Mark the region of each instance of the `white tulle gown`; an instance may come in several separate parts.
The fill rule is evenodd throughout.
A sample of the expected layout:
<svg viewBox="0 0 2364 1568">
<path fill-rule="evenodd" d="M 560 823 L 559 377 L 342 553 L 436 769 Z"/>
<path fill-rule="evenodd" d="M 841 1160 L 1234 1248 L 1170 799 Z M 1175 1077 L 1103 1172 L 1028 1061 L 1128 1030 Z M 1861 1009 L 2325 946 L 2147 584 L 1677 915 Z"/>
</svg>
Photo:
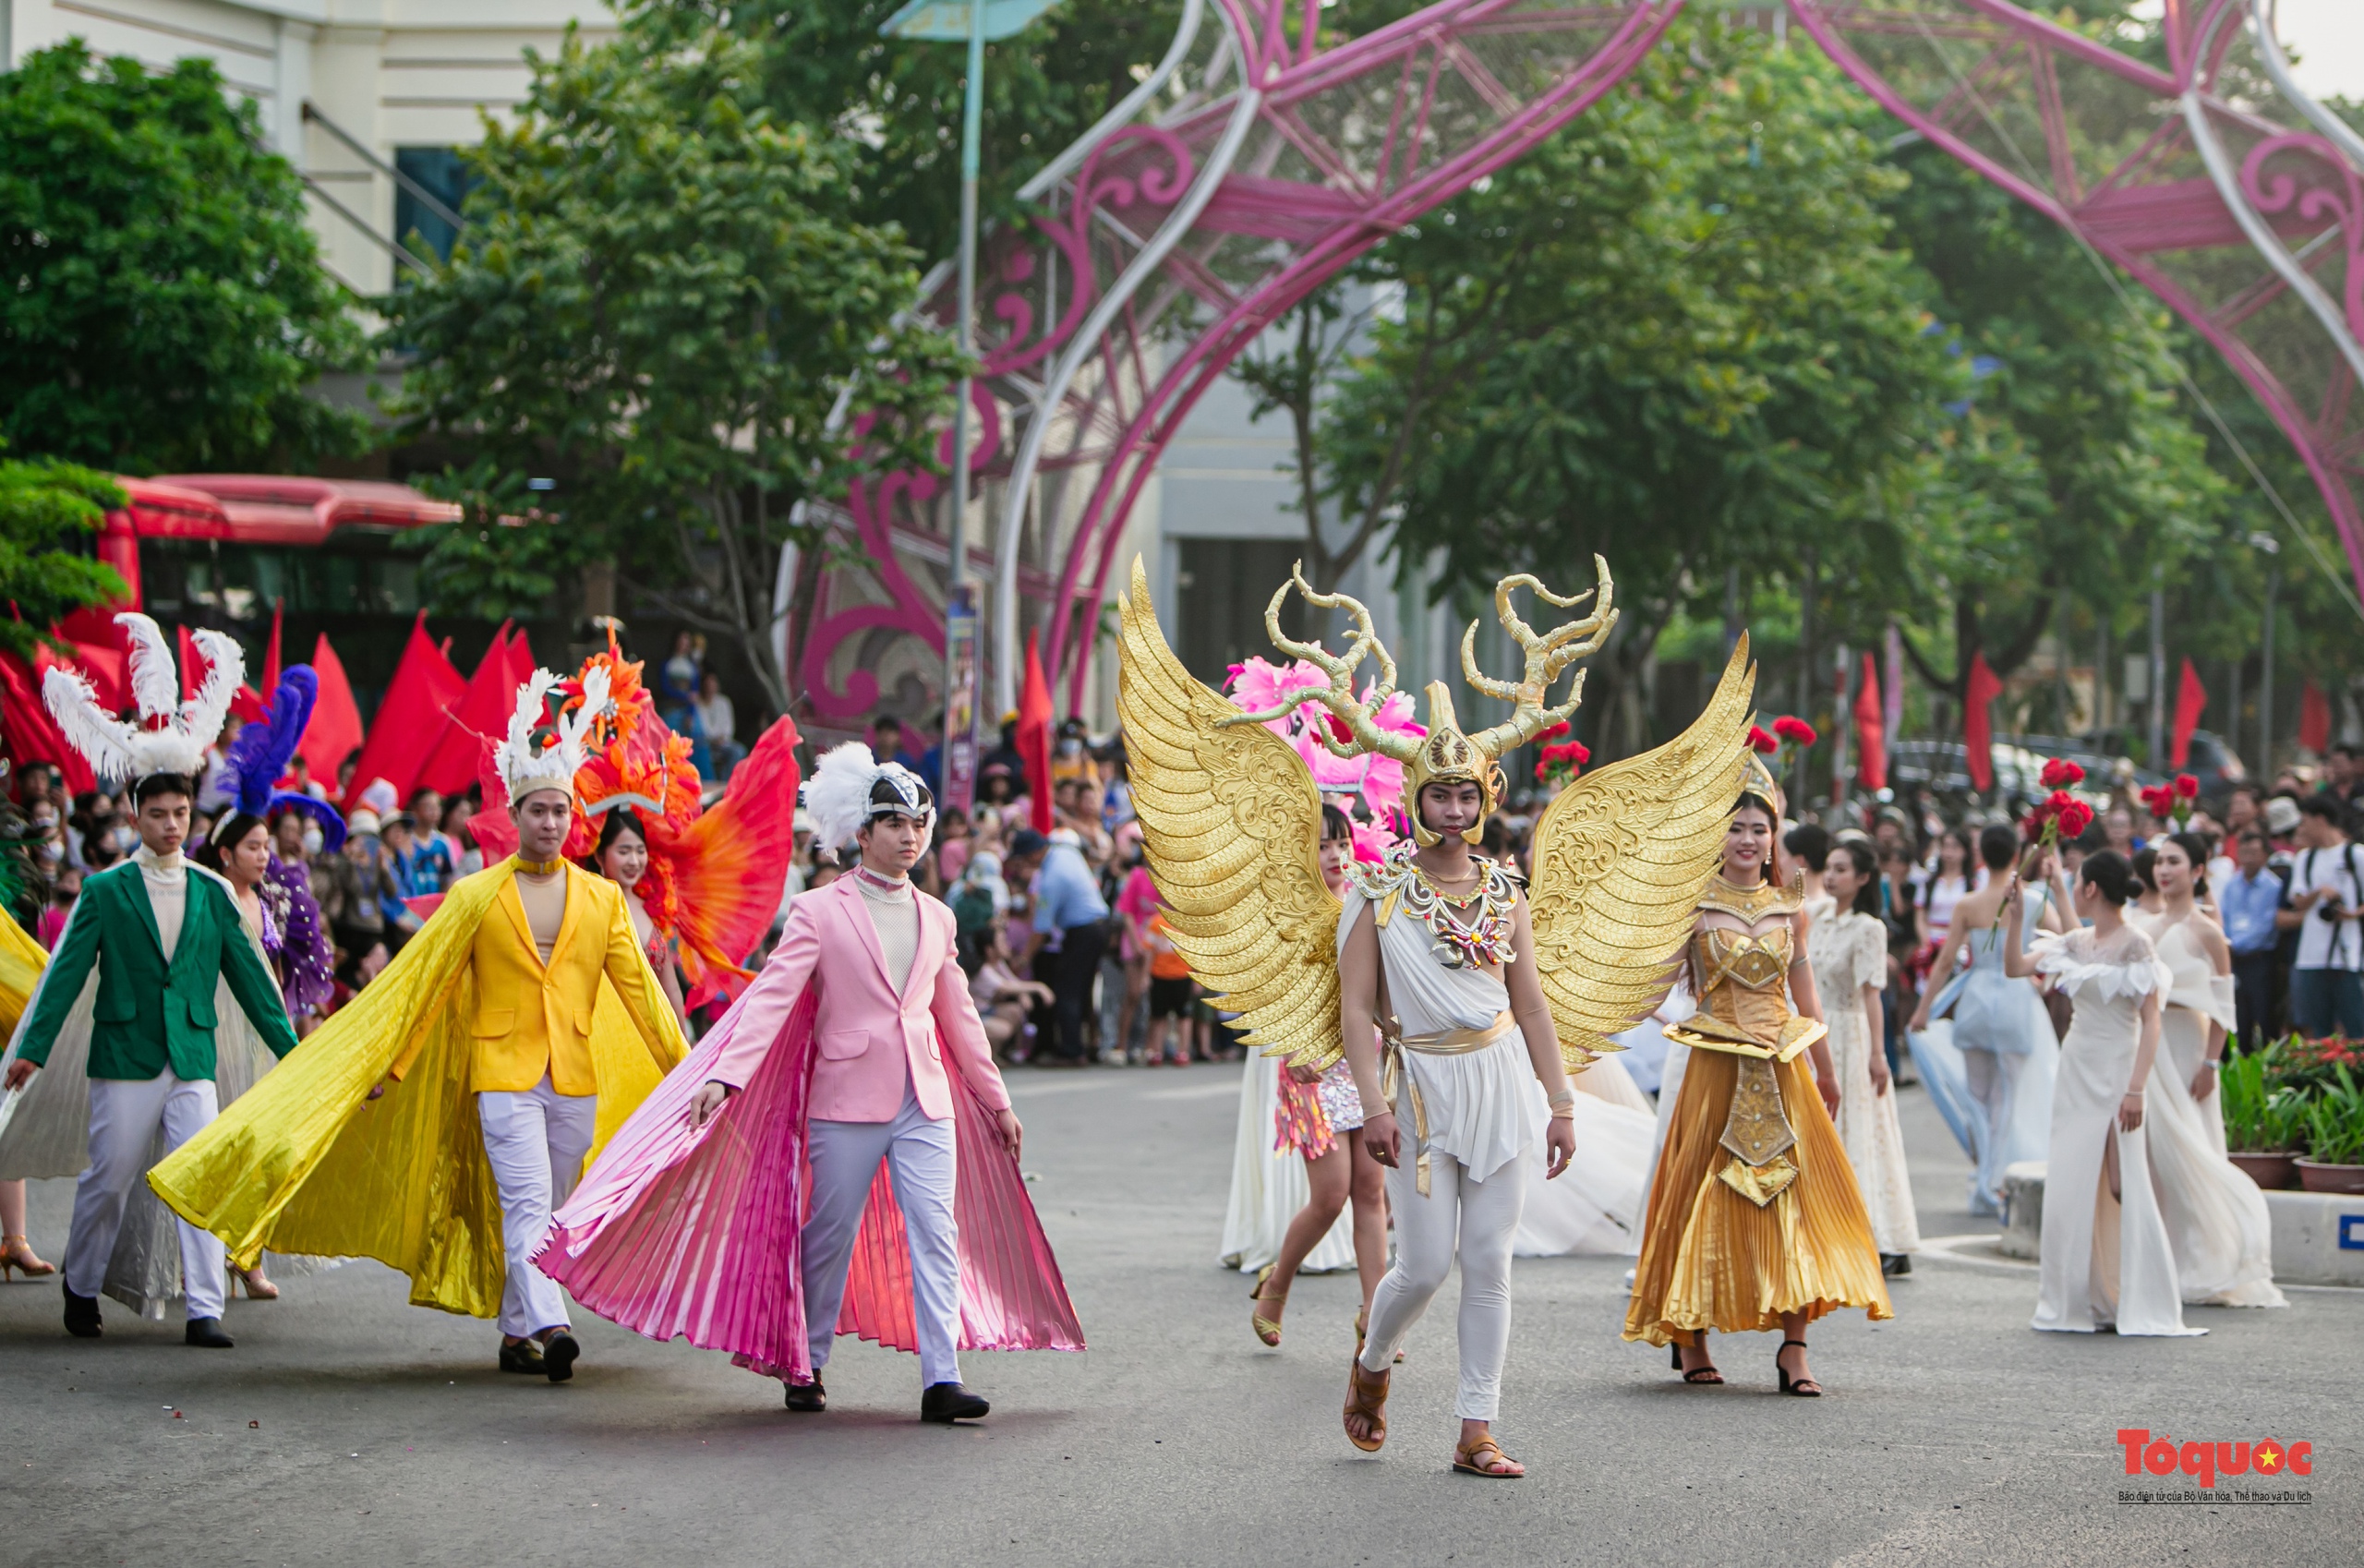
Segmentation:
<svg viewBox="0 0 2364 1568">
<path fill-rule="evenodd" d="M 1289 1224 L 1309 1200 L 1311 1191 L 1301 1154 L 1276 1150 L 1281 1061 L 1251 1050 L 1243 1073 L 1229 1201 L 1218 1256 L 1224 1266 L 1251 1273 L 1275 1261 Z M 1354 1269 L 1351 1202 L 1305 1260 L 1301 1272 L 1325 1272 Z"/>
<path fill-rule="evenodd" d="M 1876 1019 L 1866 1019 L 1861 988 L 1884 984 L 1887 974 L 1886 926 L 1874 917 L 1851 911 L 1821 917 L 1811 926 L 1808 951 L 1828 1031 L 1827 1038 L 1840 1090 L 1837 1128 L 1863 1198 L 1877 1250 L 1885 1256 L 1918 1251 L 1920 1237 L 1893 1087 L 1886 1093 L 1875 1093 L 1870 1067 L 1873 1053 L 1883 1049 L 1876 1035 Z"/>
<path fill-rule="evenodd" d="M 1531 1167 L 1514 1248 L 1515 1256 L 1635 1255 L 1646 1212 L 1656 1122 L 1655 1111 L 1616 1055 L 1602 1056 L 1574 1078 L 1575 1152 L 1567 1170 L 1555 1179 L 1544 1179 L 1548 1154 L 1539 1140 L 1528 1152 Z"/>
<path fill-rule="evenodd" d="M 2267 1202 L 2250 1177 L 2228 1162 L 2219 1093 L 2194 1103 L 2189 1086 L 2205 1059 L 2206 1036 L 2211 1021 L 2231 1030 L 2235 1018 L 2232 978 L 2217 973 L 2189 917 L 2136 916 L 2174 980 L 2162 1012 L 2162 1046 L 2144 1097 L 2152 1170 L 2184 1301 L 2193 1304 L 2268 1308 L 2286 1306 L 2286 1299 L 2272 1280 L 2272 1227 Z"/>
<path fill-rule="evenodd" d="M 2156 1194 L 2149 1155 L 2153 1128 L 2147 1105 L 2143 1125 L 2129 1133 L 2117 1128 L 2118 1108 L 2131 1083 L 2144 996 L 2169 992 L 2174 979 L 2144 933 L 2129 924 L 2101 945 L 2091 928 L 2042 936 L 2032 945 L 2037 968 L 2074 1003 L 2073 1024 L 2062 1044 L 2054 1098 L 2039 1259 L 2039 1302 L 2031 1326 L 2041 1331 L 2088 1333 L 2110 1325 L 2121 1335 L 2181 1336 L 2206 1333 L 2184 1324 L 2174 1256 Z M 2122 1197 L 2111 1196 L 2105 1156 L 2114 1140 L 2117 1150 Z M 2153 1082 L 2165 1062 L 2154 1062 Z"/>
</svg>

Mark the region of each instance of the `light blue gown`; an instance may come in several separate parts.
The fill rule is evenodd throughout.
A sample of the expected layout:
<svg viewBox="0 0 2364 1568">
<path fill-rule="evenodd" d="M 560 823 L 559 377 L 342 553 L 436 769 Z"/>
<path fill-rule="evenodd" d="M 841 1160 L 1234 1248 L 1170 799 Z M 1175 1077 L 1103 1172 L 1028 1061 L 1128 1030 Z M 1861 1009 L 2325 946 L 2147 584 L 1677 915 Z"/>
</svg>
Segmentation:
<svg viewBox="0 0 2364 1568">
<path fill-rule="evenodd" d="M 2043 1000 L 2027 979 L 2011 980 L 2004 971 L 2001 933 L 1988 927 L 1972 930 L 1965 937 L 1959 971 L 1932 1005 L 1932 1018 L 1948 1018 L 1950 1027 L 1911 1037 L 1909 1043 L 1929 1092 L 1974 1165 L 1970 1186 L 1970 1212 L 1985 1216 L 2000 1212 L 2002 1173 L 2012 1162 L 2045 1159 L 2059 1045 Z M 2023 931 L 2032 931 L 2044 907 L 2040 901 L 2025 906 Z"/>
</svg>

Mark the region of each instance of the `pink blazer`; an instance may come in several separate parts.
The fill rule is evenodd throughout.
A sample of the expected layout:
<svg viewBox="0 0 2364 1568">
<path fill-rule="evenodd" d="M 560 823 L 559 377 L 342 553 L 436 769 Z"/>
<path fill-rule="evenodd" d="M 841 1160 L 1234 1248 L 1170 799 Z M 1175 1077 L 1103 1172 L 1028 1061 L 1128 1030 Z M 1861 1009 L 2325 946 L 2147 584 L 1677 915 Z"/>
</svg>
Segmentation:
<svg viewBox="0 0 2364 1568">
<path fill-rule="evenodd" d="M 911 970 L 899 996 L 890 988 L 879 938 L 853 876 L 795 898 L 787 925 L 767 963 L 741 999 L 731 1043 L 706 1074 L 706 1079 L 742 1088 L 779 1036 L 808 983 L 819 986 L 814 1059 L 808 1105 L 813 1119 L 861 1122 L 891 1122 L 902 1107 L 906 1073 L 925 1116 L 939 1120 L 954 1115 L 945 1057 L 951 1056 L 966 1082 L 990 1110 L 1005 1109 L 1010 1103 L 955 952 L 956 918 L 942 901 L 915 892 L 922 926 Z"/>
</svg>

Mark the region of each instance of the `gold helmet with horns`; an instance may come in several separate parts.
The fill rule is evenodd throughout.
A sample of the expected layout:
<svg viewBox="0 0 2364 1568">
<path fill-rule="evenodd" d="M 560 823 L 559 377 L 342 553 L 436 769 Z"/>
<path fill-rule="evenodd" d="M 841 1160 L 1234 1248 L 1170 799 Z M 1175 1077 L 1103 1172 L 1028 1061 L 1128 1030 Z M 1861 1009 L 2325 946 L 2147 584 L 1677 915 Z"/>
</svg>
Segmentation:
<svg viewBox="0 0 2364 1568">
<path fill-rule="evenodd" d="M 1543 704 L 1550 686 L 1572 663 L 1600 649 L 1615 624 L 1614 585 L 1604 559 L 1595 555 L 1598 589 L 1565 597 L 1553 594 L 1531 574 L 1518 573 L 1498 582 L 1493 597 L 1500 622 L 1524 654 L 1523 678 L 1516 682 L 1489 677 L 1477 665 L 1476 640 L 1480 621 L 1471 621 L 1460 646 L 1464 677 L 1474 690 L 1514 705 L 1510 719 L 1469 735 L 1460 728 L 1448 684 L 1435 680 L 1427 685 L 1427 735 L 1423 737 L 1381 730 L 1370 717 L 1397 692 L 1395 664 L 1375 634 L 1368 609 L 1345 594 L 1315 592 L 1304 579 L 1300 561 L 1267 606 L 1266 627 L 1277 649 L 1321 668 L 1332 684 L 1297 691 L 1272 711 L 1239 715 L 1228 724 L 1263 723 L 1281 717 L 1307 700 L 1321 704 L 1346 727 L 1345 739 L 1324 730 L 1321 742 L 1340 757 L 1377 752 L 1405 765 L 1405 796 L 1414 836 L 1421 845 L 1433 846 L 1442 838 L 1422 820 L 1421 793 L 1430 783 L 1474 783 L 1481 791 L 1480 817 L 1461 834 L 1471 845 L 1479 842 L 1484 817 L 1501 807 L 1504 788 L 1499 758 L 1572 716 L 1581 703 L 1585 672 L 1579 671 L 1564 704 L 1548 709 Z M 1356 624 L 1344 655 L 1331 656 L 1319 642 L 1298 642 L 1282 633 L 1279 612 L 1293 588 L 1310 607 L 1346 609 Z M 1598 595 L 1593 612 L 1539 635 L 1512 607 L 1511 595 L 1520 587 L 1531 588 L 1539 599 L 1562 609 L 1574 608 Z M 1376 655 L 1380 680 L 1357 698 L 1352 677 L 1366 655 Z"/>
</svg>

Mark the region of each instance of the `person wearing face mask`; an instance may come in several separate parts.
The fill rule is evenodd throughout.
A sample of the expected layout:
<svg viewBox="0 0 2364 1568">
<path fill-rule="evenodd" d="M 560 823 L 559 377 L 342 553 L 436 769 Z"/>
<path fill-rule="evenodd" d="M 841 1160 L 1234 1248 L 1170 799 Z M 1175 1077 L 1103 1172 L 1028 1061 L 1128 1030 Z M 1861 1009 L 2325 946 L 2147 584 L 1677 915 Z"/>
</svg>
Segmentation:
<svg viewBox="0 0 2364 1568">
<path fill-rule="evenodd" d="M 976 1420 L 992 1407 L 961 1381 L 959 1349 L 1083 1349 L 1081 1332 L 1018 1169 L 1022 1135 L 956 954 L 952 911 L 912 887 L 909 874 L 928 845 L 935 802 L 917 776 L 851 742 L 823 754 L 804 795 L 822 842 L 860 846 L 848 874 L 796 899 L 778 946 L 741 1001 L 630 1121 L 559 1216 L 540 1266 L 587 1309 L 659 1341 L 681 1335 L 783 1382 L 787 1410 L 816 1416 L 829 1407 L 822 1375 L 840 1328 L 920 1355 L 923 1422 Z"/>
<path fill-rule="evenodd" d="M 594 725 L 609 706 L 607 672 L 594 668 L 571 696 L 552 672 L 538 669 L 519 692 L 504 740 L 493 755 L 518 836 L 518 853 L 456 885 L 399 954 L 282 1066 L 151 1175 L 151 1185 L 183 1218 L 222 1238 L 240 1259 L 261 1252 L 374 1257 L 410 1277 L 412 1303 L 500 1321 L 500 1370 L 569 1381 L 580 1353 L 562 1295 L 530 1261 L 594 1145 L 604 1113 L 617 1124 L 686 1052 L 674 1012 L 645 959 L 619 887 L 562 858 L 574 820 L 573 788 Z"/>
</svg>

